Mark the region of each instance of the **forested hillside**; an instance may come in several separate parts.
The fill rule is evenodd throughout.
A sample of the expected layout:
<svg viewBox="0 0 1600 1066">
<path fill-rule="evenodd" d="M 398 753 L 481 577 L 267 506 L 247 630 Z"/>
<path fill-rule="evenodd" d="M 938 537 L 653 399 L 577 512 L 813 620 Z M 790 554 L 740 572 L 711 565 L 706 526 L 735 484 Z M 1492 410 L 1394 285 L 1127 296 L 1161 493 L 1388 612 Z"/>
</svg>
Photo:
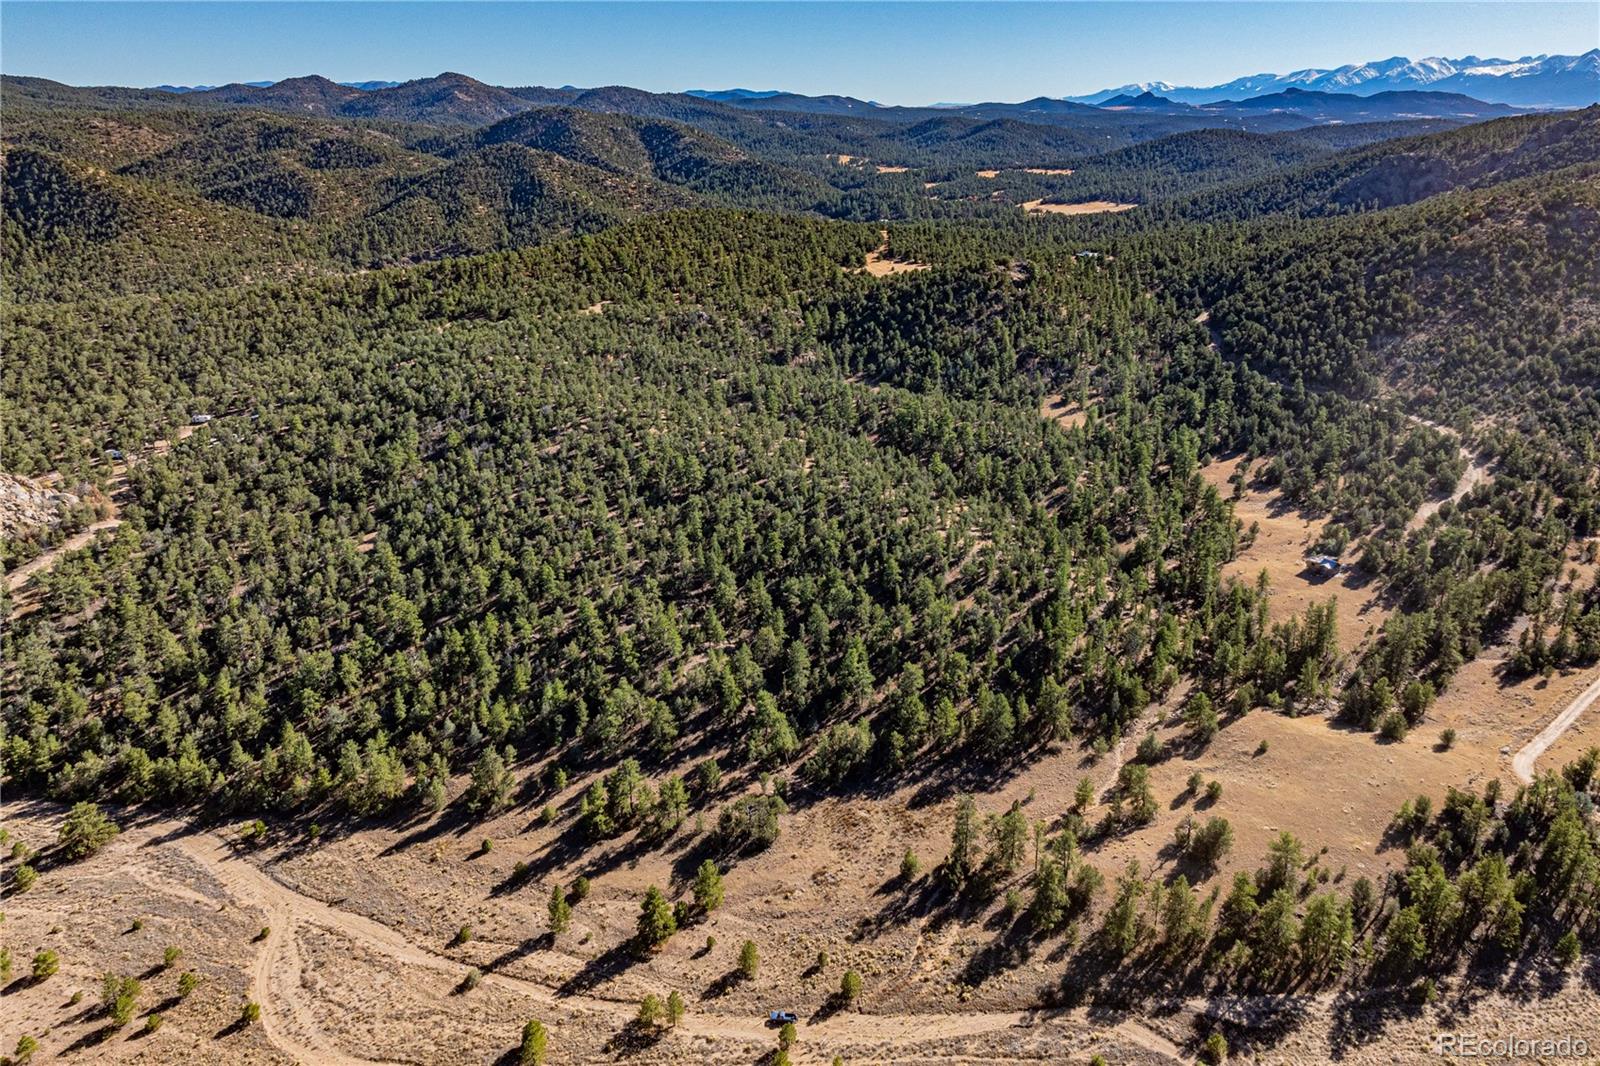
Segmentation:
<svg viewBox="0 0 1600 1066">
<path fill-rule="evenodd" d="M 477 85 L 383 97 L 312 81 L 210 94 L 267 110 L 156 106 L 84 89 L 79 111 L 44 93 L 5 118 L 3 468 L 99 500 L 101 528 L 71 552 L 54 547 L 82 521 L 7 537 L 6 565 L 45 561 L 3 590 L 4 781 L 9 794 L 174 809 L 271 825 L 395 826 L 444 814 L 469 826 L 523 806 L 580 861 L 619 840 L 730 864 L 773 843 L 790 810 L 840 799 L 869 810 L 902 787 L 925 803 L 996 789 L 1045 765 L 1081 781 L 1070 806 L 999 809 L 986 823 L 963 797 L 939 874 L 920 880 L 915 853 L 877 894 L 923 891 L 921 915 L 995 922 L 1050 945 L 1054 1003 L 1097 981 L 1198 993 L 1404 985 L 1600 947 L 1600 864 L 1592 752 L 1523 786 L 1456 780 L 1440 810 L 1408 803 L 1386 840 L 1401 851 L 1344 884 L 1289 830 L 1206 896 L 1190 886 L 1224 871 L 1236 829 L 1220 814 L 1150 839 L 1161 811 L 1219 803 L 1196 768 L 1184 793 L 1157 798 L 1153 780 L 1258 719 L 1324 718 L 1363 743 L 1403 743 L 1491 644 L 1505 647 L 1505 681 L 1600 662 L 1600 265 L 1600 116 L 1593 110 L 1418 132 L 1411 123 L 1269 134 L 1205 129 L 1107 148 L 1098 127 L 953 117 L 900 123 L 853 142 L 849 114 L 777 131 L 768 112 L 683 97 L 537 99 Z M 1341 574 L 1306 610 L 1277 615 L 1270 581 L 1227 569 L 1293 510 Z M 1143 204 L 1115 217 L 1040 217 L 1018 203 Z M 1372 599 L 1367 634 L 1340 628 L 1345 581 Z M 1362 747 L 1358 778 L 1385 776 L 1384 747 Z M 1006 939 L 988 969 L 1021 966 L 1028 954 Z M 1269 495 L 1276 511 L 1243 523 L 1246 494 Z M 975 958 L 960 979 L 977 990 L 989 971 Z"/>
</svg>

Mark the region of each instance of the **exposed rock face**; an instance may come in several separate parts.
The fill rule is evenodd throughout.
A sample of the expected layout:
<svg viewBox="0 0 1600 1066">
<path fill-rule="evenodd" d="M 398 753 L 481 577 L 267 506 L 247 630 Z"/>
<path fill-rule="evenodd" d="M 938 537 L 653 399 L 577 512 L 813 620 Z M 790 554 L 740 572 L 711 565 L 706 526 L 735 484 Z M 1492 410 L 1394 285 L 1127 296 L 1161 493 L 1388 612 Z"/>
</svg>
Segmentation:
<svg viewBox="0 0 1600 1066">
<path fill-rule="evenodd" d="M 55 490 L 47 484 L 24 476 L 0 473 L 0 537 L 11 538 L 48 528 L 59 524 L 71 509 L 80 502 L 80 497 L 71 493 Z"/>
</svg>

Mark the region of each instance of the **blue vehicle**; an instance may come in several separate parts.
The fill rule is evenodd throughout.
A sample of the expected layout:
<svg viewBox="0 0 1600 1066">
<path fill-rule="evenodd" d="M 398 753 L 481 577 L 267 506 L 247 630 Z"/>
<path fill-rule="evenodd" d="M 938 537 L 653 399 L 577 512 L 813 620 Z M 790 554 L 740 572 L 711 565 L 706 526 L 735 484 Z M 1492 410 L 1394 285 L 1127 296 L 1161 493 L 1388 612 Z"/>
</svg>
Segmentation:
<svg viewBox="0 0 1600 1066">
<path fill-rule="evenodd" d="M 792 1011 L 782 1010 L 775 1010 L 770 1012 L 769 1017 L 769 1023 L 773 1025 L 781 1025 L 787 1023 L 794 1023 L 798 1021 L 798 1015 Z"/>
</svg>

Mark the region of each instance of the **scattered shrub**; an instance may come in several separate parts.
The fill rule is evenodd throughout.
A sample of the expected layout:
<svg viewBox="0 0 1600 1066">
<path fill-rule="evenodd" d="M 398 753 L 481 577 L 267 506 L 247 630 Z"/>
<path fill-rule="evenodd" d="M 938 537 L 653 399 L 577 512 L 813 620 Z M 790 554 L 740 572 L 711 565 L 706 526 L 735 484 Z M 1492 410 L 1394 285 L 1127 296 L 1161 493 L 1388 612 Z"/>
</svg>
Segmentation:
<svg viewBox="0 0 1600 1066">
<path fill-rule="evenodd" d="M 56 952 L 52 950 L 46 949 L 37 953 L 33 958 L 31 968 L 31 974 L 34 980 L 41 981 L 58 972 L 59 968 L 59 958 Z"/>
<path fill-rule="evenodd" d="M 118 828 L 95 803 L 85 801 L 75 804 L 70 810 L 59 831 L 57 843 L 68 859 L 79 860 L 91 856 L 118 834 Z"/>
<path fill-rule="evenodd" d="M 530 1019 L 524 1024 L 518 1055 L 519 1066 L 544 1066 L 548 1039 L 547 1031 L 543 1023 L 536 1019 Z"/>
</svg>

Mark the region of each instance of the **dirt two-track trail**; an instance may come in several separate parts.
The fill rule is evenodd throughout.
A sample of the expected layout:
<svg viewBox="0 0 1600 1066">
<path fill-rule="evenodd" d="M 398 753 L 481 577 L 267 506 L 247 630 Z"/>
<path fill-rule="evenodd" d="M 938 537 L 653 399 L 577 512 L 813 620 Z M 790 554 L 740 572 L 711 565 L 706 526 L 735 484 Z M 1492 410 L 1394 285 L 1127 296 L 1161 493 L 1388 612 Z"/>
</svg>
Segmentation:
<svg viewBox="0 0 1600 1066">
<path fill-rule="evenodd" d="M 15 593 L 27 586 L 34 578 L 50 572 L 64 557 L 91 545 L 101 533 L 113 531 L 122 524 L 121 505 L 129 494 L 128 477 L 131 467 L 149 457 L 163 454 L 177 441 L 185 440 L 198 429 L 198 425 L 190 424 L 179 428 L 172 438 L 157 441 L 147 449 L 147 454 L 114 463 L 106 487 L 106 516 L 4 575 L 5 586 L 8 592 Z"/>
<path fill-rule="evenodd" d="M 1534 778 L 1534 764 L 1578 719 L 1590 707 L 1600 698 L 1600 675 L 1597 675 L 1590 685 L 1573 700 L 1521 749 L 1513 756 L 1512 765 L 1514 775 L 1524 784 L 1530 784 Z"/>
<path fill-rule="evenodd" d="M 298 932 L 307 926 L 329 929 L 400 966 L 427 968 L 460 979 L 471 967 L 418 944 L 387 925 L 295 891 L 249 860 L 214 832 L 191 830 L 177 821 L 161 820 L 130 829 L 124 838 L 139 849 L 174 847 L 213 877 L 234 905 L 261 911 L 268 933 L 260 942 L 248 976 L 250 998 L 262 1007 L 261 1024 L 271 1044 L 298 1062 L 331 1066 L 366 1066 L 388 1060 L 361 1057 L 342 1047 L 320 1027 L 304 974 Z M 885 1015 L 841 1013 L 804 1027 L 805 1041 L 813 1051 L 864 1045 L 897 1046 L 973 1036 L 1010 1027 L 1034 1025 L 1041 1016 L 1032 1010 L 938 1014 Z M 540 983 L 501 973 L 483 973 L 481 981 L 548 1008 L 602 1016 L 621 1029 L 637 1016 L 637 1003 L 582 994 L 562 995 Z M 764 1019 L 691 1012 L 678 1024 L 678 1030 L 690 1036 L 770 1047 L 775 1037 Z M 1186 1061 L 1179 1047 L 1131 1019 L 1115 1026 L 1117 1036 L 1149 1052 L 1177 1061 Z M 162 881 L 150 886 L 189 895 L 191 890 Z"/>
</svg>

